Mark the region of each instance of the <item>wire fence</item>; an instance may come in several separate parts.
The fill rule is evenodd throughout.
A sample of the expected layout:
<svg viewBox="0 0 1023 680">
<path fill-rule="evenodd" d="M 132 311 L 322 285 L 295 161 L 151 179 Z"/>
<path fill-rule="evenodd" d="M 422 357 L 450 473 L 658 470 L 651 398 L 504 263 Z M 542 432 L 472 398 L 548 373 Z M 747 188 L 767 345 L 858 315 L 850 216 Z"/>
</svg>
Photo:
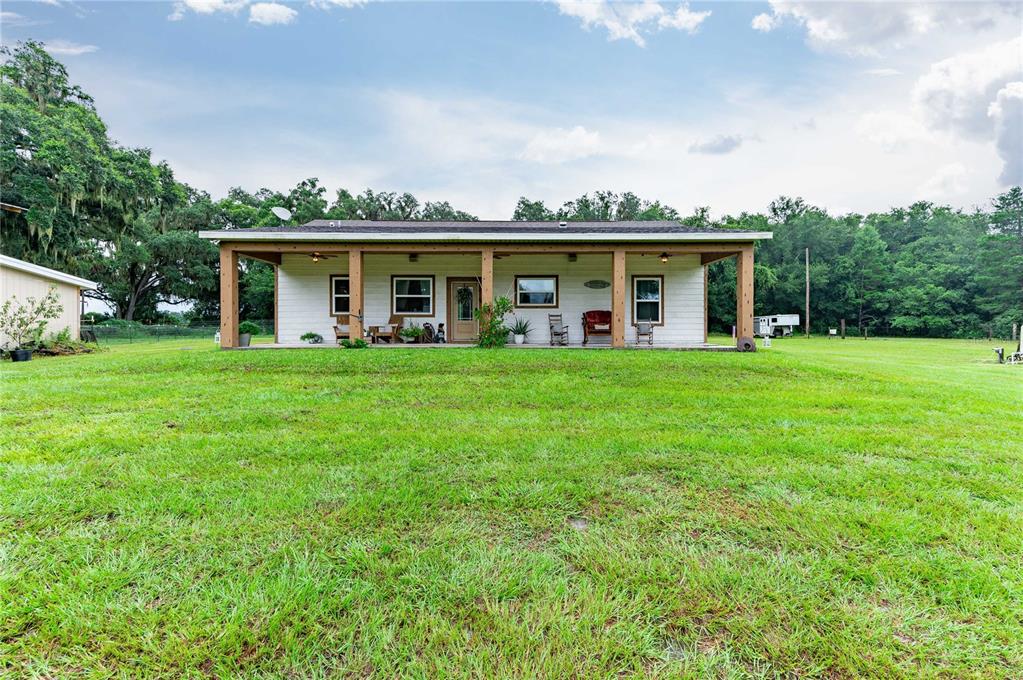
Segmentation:
<svg viewBox="0 0 1023 680">
<path fill-rule="evenodd" d="M 90 332 L 99 343 L 140 342 L 157 342 L 164 340 L 187 338 L 207 338 L 212 340 L 220 330 L 219 321 L 214 319 L 186 325 L 168 324 L 143 324 L 136 322 L 110 321 L 94 324 L 83 321 L 81 325 L 82 336 L 87 338 Z M 260 327 L 260 335 L 273 335 L 273 320 L 249 320 Z"/>
</svg>

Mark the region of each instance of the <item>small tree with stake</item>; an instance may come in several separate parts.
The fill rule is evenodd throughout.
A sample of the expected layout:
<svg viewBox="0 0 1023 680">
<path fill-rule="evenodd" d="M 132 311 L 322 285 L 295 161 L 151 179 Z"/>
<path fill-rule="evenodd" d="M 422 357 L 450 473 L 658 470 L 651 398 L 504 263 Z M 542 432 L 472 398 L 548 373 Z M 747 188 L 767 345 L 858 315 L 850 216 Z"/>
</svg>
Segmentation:
<svg viewBox="0 0 1023 680">
<path fill-rule="evenodd" d="M 0 307 L 0 332 L 9 338 L 7 345 L 13 345 L 12 351 L 26 350 L 40 342 L 48 322 L 61 314 L 63 307 L 60 303 L 56 288 L 51 287 L 46 296 L 39 300 L 29 296 L 23 304 L 12 297 Z"/>
</svg>

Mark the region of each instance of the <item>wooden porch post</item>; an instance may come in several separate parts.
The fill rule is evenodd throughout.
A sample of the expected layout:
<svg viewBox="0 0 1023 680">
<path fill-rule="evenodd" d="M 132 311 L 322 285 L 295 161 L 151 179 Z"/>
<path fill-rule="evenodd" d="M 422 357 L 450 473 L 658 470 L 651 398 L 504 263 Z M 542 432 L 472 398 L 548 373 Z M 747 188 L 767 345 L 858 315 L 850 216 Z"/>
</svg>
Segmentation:
<svg viewBox="0 0 1023 680">
<path fill-rule="evenodd" d="M 736 296 L 737 300 L 736 317 L 736 330 L 737 338 L 753 338 L 754 264 L 754 252 L 753 245 L 744 246 L 737 257 L 736 278 Z"/>
<path fill-rule="evenodd" d="M 221 243 L 220 251 L 220 348 L 233 348 L 238 346 L 238 323 L 239 301 L 238 273 L 239 255 L 229 245 Z"/>
<path fill-rule="evenodd" d="M 626 269 L 626 255 L 624 250 L 614 250 L 612 257 L 612 346 L 616 348 L 625 348 L 625 341 Z"/>
<path fill-rule="evenodd" d="M 492 304 L 494 300 L 494 291 L 493 272 L 494 252 L 493 248 L 484 248 L 481 254 L 481 299 L 480 304 Z"/>
<path fill-rule="evenodd" d="M 349 323 L 350 337 L 353 341 L 357 339 L 363 339 L 364 332 L 363 275 L 363 268 L 364 258 L 362 249 L 353 249 L 348 252 L 349 259 L 348 266 L 350 305 L 349 314 L 350 312 Z"/>
</svg>

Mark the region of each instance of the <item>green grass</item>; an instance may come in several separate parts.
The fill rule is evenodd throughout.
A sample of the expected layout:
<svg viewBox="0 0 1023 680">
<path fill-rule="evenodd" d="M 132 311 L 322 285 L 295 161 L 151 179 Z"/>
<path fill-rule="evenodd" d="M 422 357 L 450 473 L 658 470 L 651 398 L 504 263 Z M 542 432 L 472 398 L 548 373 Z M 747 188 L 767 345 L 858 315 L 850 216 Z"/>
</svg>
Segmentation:
<svg viewBox="0 0 1023 680">
<path fill-rule="evenodd" d="M 751 676 L 1021 677 L 1023 669 L 1023 368 L 995 365 L 990 342 L 790 339 L 755 354 L 629 351 L 427 349 L 218 352 L 206 340 L 121 345 L 105 353 L 0 366 L 0 675 L 174 676 L 187 675 L 488 677 Z"/>
</svg>

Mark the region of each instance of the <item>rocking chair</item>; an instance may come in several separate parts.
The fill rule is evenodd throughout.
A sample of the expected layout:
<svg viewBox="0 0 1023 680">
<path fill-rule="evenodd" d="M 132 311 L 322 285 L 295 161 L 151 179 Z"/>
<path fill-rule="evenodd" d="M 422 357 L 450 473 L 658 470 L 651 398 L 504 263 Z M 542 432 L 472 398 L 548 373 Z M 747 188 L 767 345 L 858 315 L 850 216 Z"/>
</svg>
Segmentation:
<svg viewBox="0 0 1023 680">
<path fill-rule="evenodd" d="M 637 344 L 644 342 L 649 346 L 653 346 L 653 323 L 645 321 L 639 321 L 636 325 Z"/>
<path fill-rule="evenodd" d="M 350 315 L 339 315 L 337 318 L 337 324 L 333 326 L 336 344 L 340 344 L 343 339 L 351 339 L 350 320 Z"/>
<path fill-rule="evenodd" d="M 568 326 L 564 324 L 562 314 L 549 314 L 550 338 L 550 345 L 555 346 L 559 345 L 563 346 L 569 344 Z"/>
</svg>

